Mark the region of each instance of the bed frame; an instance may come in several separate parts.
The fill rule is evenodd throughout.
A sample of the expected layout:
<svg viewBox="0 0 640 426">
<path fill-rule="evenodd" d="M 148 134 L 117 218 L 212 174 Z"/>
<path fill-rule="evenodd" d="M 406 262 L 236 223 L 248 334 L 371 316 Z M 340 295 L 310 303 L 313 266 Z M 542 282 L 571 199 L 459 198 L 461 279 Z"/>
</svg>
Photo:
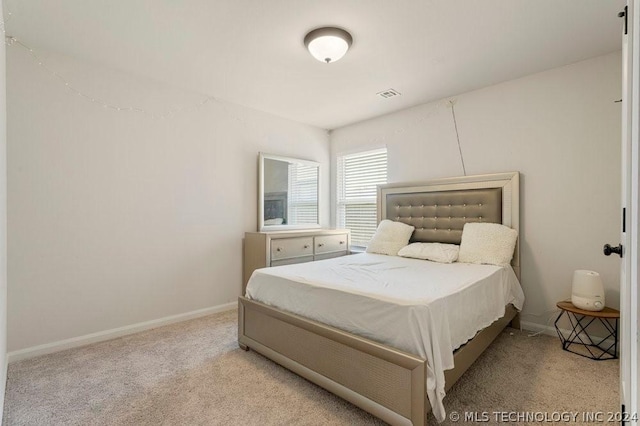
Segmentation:
<svg viewBox="0 0 640 426">
<path fill-rule="evenodd" d="M 430 407 L 426 392 L 426 360 L 417 356 L 294 314 L 289 313 L 240 296 L 238 342 L 243 350 L 251 348 L 305 378 L 393 425 L 411 424 L 425 425 Z M 378 189 L 378 220 L 387 219 L 405 222 L 416 227 L 411 241 L 459 243 L 464 222 L 488 222 L 501 223 L 519 231 L 519 174 L 515 172 L 441 179 L 420 183 L 382 185 Z M 509 304 L 505 315 L 483 330 L 454 353 L 455 369 L 445 371 L 445 391 L 450 388 L 510 322 L 519 327 L 517 311 Z M 512 262 L 516 275 L 520 278 L 519 238 Z"/>
</svg>

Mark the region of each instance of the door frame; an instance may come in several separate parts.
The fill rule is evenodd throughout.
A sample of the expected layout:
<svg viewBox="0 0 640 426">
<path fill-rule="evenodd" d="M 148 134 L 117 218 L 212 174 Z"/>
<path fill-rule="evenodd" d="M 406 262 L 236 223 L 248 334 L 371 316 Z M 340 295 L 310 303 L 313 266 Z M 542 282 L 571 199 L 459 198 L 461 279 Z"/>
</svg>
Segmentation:
<svg viewBox="0 0 640 426">
<path fill-rule="evenodd" d="M 638 367 L 639 342 L 638 338 L 639 322 L 638 309 L 640 302 L 638 288 L 638 261 L 639 247 L 638 230 L 640 226 L 639 181 L 640 162 L 639 147 L 640 135 L 639 131 L 640 117 L 640 36 L 640 10 L 635 0 L 627 0 L 627 6 L 622 41 L 622 165 L 621 178 L 622 190 L 621 194 L 622 218 L 621 241 L 623 248 L 620 275 L 621 340 L 620 369 L 620 395 L 623 411 L 629 415 L 624 424 L 638 424 L 637 414 L 639 409 L 639 387 L 640 379 Z"/>
</svg>

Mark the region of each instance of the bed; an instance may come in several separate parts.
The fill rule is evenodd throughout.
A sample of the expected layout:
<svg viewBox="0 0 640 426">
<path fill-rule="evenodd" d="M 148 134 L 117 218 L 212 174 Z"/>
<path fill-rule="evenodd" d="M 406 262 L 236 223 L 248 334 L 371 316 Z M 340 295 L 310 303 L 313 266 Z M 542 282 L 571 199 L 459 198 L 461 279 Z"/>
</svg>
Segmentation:
<svg viewBox="0 0 640 426">
<path fill-rule="evenodd" d="M 413 322 L 400 328 L 413 330 L 413 334 L 393 336 L 393 325 L 388 339 L 368 335 L 366 331 L 345 325 L 359 322 L 380 328 L 366 313 L 381 312 L 381 317 L 412 318 L 422 315 L 434 315 L 444 321 L 463 316 L 446 314 L 455 304 L 443 303 L 426 311 L 416 309 L 411 299 L 430 296 L 412 293 L 398 295 L 393 289 L 381 298 L 372 298 L 358 276 L 349 276 L 349 269 L 359 262 L 369 265 L 366 273 L 384 278 L 388 272 L 371 270 L 382 259 L 366 254 L 309 264 L 259 270 L 253 274 L 262 284 L 249 285 L 246 297 L 239 297 L 239 344 L 244 349 L 253 349 L 278 363 L 391 424 L 425 424 L 427 411 L 433 408 L 436 418 L 442 419 L 444 412 L 441 402 L 444 394 L 510 322 L 517 322 L 517 311 L 511 303 L 492 308 L 485 320 L 487 326 L 478 332 L 463 331 L 440 347 L 437 338 L 422 347 L 411 347 L 410 342 L 417 341 L 415 333 L 428 337 L 439 333 L 438 329 L 419 330 Z M 466 222 L 495 222 L 519 230 L 519 173 L 502 173 L 498 174 L 443 179 L 417 184 L 394 184 L 381 186 L 378 191 L 378 220 L 387 219 L 403 222 L 415 226 L 411 241 L 459 243 Z M 468 272 L 484 277 L 478 281 L 497 281 L 505 290 L 520 274 L 519 247 L 517 243 L 510 269 L 483 265 L 469 265 Z M 311 299 L 325 301 L 324 305 L 332 307 L 324 317 L 308 313 L 303 306 Z M 333 287 L 325 285 L 319 297 L 317 284 L 331 268 L 336 268 L 333 274 L 344 279 Z M 460 286 L 465 292 L 464 299 L 473 300 L 485 290 L 462 279 Z M 399 270 L 412 261 L 428 264 L 433 262 L 390 259 L 397 262 L 391 267 Z M 359 309 L 362 317 L 340 318 L 339 313 Z M 343 307 L 328 297 L 337 292 L 343 292 Z M 279 305 L 277 292 L 294 304 L 287 307 Z M 295 281 L 302 281 L 303 288 L 298 295 L 291 290 Z M 391 307 L 403 305 L 404 313 L 395 312 Z M 432 273 L 442 275 L 449 265 Z M 414 278 L 406 276 L 400 281 L 409 282 Z M 283 288 L 274 293 L 270 291 L 279 285 Z M 308 297 L 309 289 L 313 289 L 313 298 Z M 455 353 L 447 352 L 456 347 Z"/>
<path fill-rule="evenodd" d="M 288 195 L 287 191 L 282 192 L 270 192 L 264 194 L 264 225 L 278 225 L 287 224 L 287 213 L 288 207 L 287 201 Z"/>
</svg>

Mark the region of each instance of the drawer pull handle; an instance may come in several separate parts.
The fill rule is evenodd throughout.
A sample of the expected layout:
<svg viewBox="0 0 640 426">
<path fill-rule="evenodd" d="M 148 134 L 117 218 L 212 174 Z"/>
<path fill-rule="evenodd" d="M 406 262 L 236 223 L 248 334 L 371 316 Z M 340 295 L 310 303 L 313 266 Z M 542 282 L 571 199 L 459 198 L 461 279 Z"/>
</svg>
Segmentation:
<svg viewBox="0 0 640 426">
<path fill-rule="evenodd" d="M 324 243 L 320 243 L 319 242 L 318 247 L 323 247 L 324 245 Z"/>
<path fill-rule="evenodd" d="M 307 244 L 305 244 L 303 248 L 306 249 L 310 248 L 311 247 Z"/>
<path fill-rule="evenodd" d="M 282 248 L 281 247 L 277 247 L 276 250 L 277 252 L 281 252 L 282 250 Z"/>
<path fill-rule="evenodd" d="M 346 243 L 344 242 L 346 241 L 340 241 L 339 244 L 341 244 L 341 245 Z"/>
</svg>

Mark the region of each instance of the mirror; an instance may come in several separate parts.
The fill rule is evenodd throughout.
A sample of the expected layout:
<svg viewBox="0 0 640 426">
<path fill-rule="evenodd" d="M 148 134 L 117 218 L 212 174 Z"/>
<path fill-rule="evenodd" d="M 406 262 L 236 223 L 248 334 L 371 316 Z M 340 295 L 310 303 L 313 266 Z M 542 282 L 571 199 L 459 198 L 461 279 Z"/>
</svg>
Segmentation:
<svg viewBox="0 0 640 426">
<path fill-rule="evenodd" d="M 319 163 L 310 161 L 279 156 L 260 153 L 259 160 L 259 176 L 258 227 L 259 231 L 316 228 L 320 227 L 319 214 Z"/>
</svg>

